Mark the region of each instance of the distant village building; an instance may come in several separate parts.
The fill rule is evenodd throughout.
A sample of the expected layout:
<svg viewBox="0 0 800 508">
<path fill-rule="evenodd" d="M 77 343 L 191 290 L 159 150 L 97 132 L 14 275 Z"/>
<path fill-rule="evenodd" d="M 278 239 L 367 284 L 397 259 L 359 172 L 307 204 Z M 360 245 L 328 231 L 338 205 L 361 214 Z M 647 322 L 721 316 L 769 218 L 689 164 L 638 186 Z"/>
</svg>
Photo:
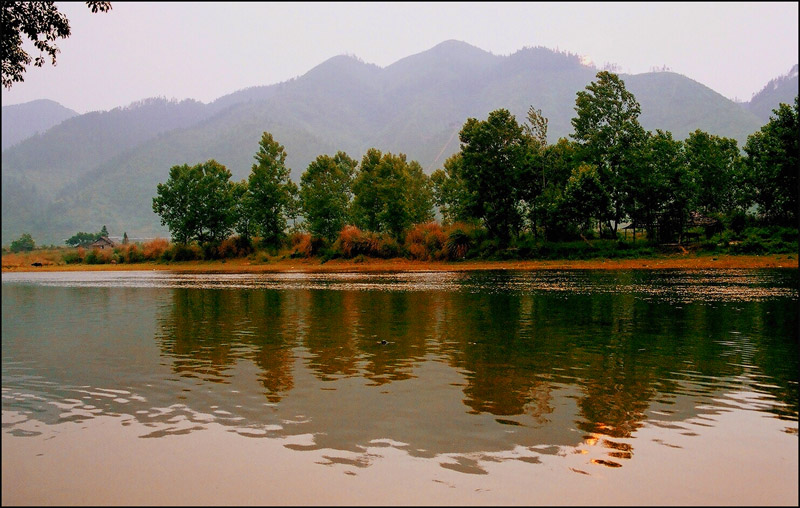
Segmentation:
<svg viewBox="0 0 800 508">
<path fill-rule="evenodd" d="M 103 249 L 108 248 L 113 249 L 117 244 L 106 236 L 102 236 L 88 246 L 93 249 L 95 248 L 103 250 Z"/>
</svg>

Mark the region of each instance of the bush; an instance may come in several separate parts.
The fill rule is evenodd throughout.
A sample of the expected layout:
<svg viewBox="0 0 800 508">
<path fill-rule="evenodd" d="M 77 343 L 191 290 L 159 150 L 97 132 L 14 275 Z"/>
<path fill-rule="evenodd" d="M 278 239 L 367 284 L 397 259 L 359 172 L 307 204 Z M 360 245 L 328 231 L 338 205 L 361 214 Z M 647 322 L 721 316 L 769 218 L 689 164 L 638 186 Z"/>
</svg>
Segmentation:
<svg viewBox="0 0 800 508">
<path fill-rule="evenodd" d="M 32 237 L 29 233 L 25 233 L 18 239 L 11 242 L 10 248 L 11 252 L 17 253 L 18 252 L 26 252 L 34 250 L 35 246 L 35 243 Z"/>
<path fill-rule="evenodd" d="M 111 249 L 99 249 L 95 248 L 85 256 L 85 262 L 88 264 L 106 264 L 112 262 L 113 252 Z"/>
<path fill-rule="evenodd" d="M 171 261 L 189 261 L 202 259 L 203 252 L 199 246 L 195 244 L 188 245 L 179 243 L 174 245 L 171 251 Z"/>
<path fill-rule="evenodd" d="M 473 246 L 473 240 L 470 233 L 476 228 L 463 224 L 454 224 L 449 229 L 447 235 L 447 239 L 445 243 L 445 251 L 448 259 L 455 260 L 464 259 L 469 251 Z"/>
<path fill-rule="evenodd" d="M 84 261 L 85 254 L 85 250 L 83 248 L 79 248 L 75 251 L 67 252 L 62 256 L 63 261 L 67 264 L 78 264 Z"/>
<path fill-rule="evenodd" d="M 369 233 L 362 232 L 357 226 L 348 225 L 343 228 L 333 247 L 334 251 L 346 258 L 351 258 L 362 254 L 366 256 L 385 258 L 397 257 L 400 252 L 400 245 L 389 234 Z"/>
<path fill-rule="evenodd" d="M 234 236 L 226 239 L 219 243 L 211 254 L 215 258 L 223 259 L 245 257 L 253 251 L 252 244 L 249 239 L 239 236 Z"/>
<path fill-rule="evenodd" d="M 156 238 L 148 242 L 145 242 L 142 247 L 142 253 L 145 260 L 150 260 L 154 261 L 163 258 L 164 253 L 168 251 L 169 247 L 169 242 L 163 238 Z"/>
<path fill-rule="evenodd" d="M 295 232 L 290 235 L 289 240 L 292 250 L 290 257 L 295 258 L 299 257 L 310 258 L 320 250 L 324 244 L 323 240 L 319 238 L 313 238 L 311 234 L 306 232 Z"/>
<path fill-rule="evenodd" d="M 448 238 L 438 223 L 432 222 L 414 225 L 406 234 L 405 244 L 411 258 L 427 261 L 443 259 L 446 255 L 445 246 Z"/>
</svg>

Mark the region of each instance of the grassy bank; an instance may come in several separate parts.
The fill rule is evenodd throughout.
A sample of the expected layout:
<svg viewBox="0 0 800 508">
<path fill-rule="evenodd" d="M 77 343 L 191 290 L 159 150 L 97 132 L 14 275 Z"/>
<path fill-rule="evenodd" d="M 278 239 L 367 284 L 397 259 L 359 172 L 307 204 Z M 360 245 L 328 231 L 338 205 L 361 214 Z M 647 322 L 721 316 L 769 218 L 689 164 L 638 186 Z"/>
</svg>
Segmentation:
<svg viewBox="0 0 800 508">
<path fill-rule="evenodd" d="M 737 269 L 760 268 L 798 268 L 798 254 L 745 255 L 681 253 L 649 256 L 645 258 L 587 259 L 559 260 L 504 260 L 425 261 L 402 258 L 381 259 L 377 258 L 335 259 L 324 261 L 318 258 L 276 258 L 257 259 L 240 258 L 206 261 L 159 261 L 113 264 L 66 263 L 54 251 L 35 251 L 22 254 L 3 254 L 2 272 L 39 271 L 76 271 L 161 270 L 187 272 L 255 273 L 286 272 L 330 273 L 343 272 L 409 272 L 432 271 L 509 270 L 570 269 L 597 269 L 620 270 L 643 269 Z M 41 262 L 41 267 L 32 265 Z"/>
</svg>

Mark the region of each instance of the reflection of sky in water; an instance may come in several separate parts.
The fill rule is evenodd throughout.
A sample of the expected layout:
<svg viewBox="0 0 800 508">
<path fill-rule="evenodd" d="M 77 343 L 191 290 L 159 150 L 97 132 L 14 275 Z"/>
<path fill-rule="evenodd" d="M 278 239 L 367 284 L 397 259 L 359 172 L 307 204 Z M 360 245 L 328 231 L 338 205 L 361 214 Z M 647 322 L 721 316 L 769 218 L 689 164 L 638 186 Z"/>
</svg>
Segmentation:
<svg viewBox="0 0 800 508">
<path fill-rule="evenodd" d="M 46 435 L 48 426 L 109 416 L 139 423 L 151 429 L 141 438 L 156 438 L 202 431 L 212 422 L 248 438 L 295 438 L 288 447 L 295 450 L 330 450 L 328 461 L 366 468 L 375 448 L 392 447 L 419 458 L 439 457 L 444 468 L 482 475 L 487 462 L 514 460 L 536 464 L 545 456 L 587 455 L 592 464 L 616 468 L 635 456 L 637 431 L 658 429 L 665 448 L 674 446 L 675 436 L 696 437 L 723 413 L 756 412 L 786 421 L 785 432 L 797 434 L 797 350 L 790 331 L 797 298 L 796 271 L 735 271 L 406 273 L 400 274 L 173 274 L 161 272 L 111 272 L 3 274 L 3 428 L 9 435 Z"/>
</svg>

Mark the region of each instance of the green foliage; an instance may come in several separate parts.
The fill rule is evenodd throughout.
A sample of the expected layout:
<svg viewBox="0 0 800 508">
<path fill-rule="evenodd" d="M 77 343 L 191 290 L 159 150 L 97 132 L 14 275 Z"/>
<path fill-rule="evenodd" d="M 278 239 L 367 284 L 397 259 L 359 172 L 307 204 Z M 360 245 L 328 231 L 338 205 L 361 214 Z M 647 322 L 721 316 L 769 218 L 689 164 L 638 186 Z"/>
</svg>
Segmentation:
<svg viewBox="0 0 800 508">
<path fill-rule="evenodd" d="M 20 238 L 11 242 L 10 249 L 11 252 L 25 252 L 34 250 L 35 246 L 35 243 L 30 233 L 23 233 Z"/>
<path fill-rule="evenodd" d="M 740 153 L 736 141 L 732 139 L 709 134 L 700 130 L 696 130 L 690 134 L 685 143 L 685 153 L 689 169 L 696 180 L 696 188 L 693 202 L 694 208 L 707 215 L 718 213 L 725 213 L 736 207 L 737 196 L 742 174 Z"/>
<path fill-rule="evenodd" d="M 460 260 L 465 258 L 474 245 L 474 242 L 471 234 L 475 228 L 467 224 L 457 223 L 451 226 L 447 234 L 447 239 L 445 245 L 446 253 L 446 257 L 451 260 Z"/>
<path fill-rule="evenodd" d="M 613 224 L 614 232 L 618 223 L 625 217 L 626 212 L 624 208 L 627 189 L 624 169 L 634 163 L 645 138 L 645 132 L 638 120 L 641 110 L 640 106 L 633 94 L 626 89 L 625 84 L 618 75 L 605 71 L 599 71 L 596 76 L 597 80 L 587 85 L 585 90 L 577 93 L 575 110 L 578 115 L 571 120 L 575 132 L 571 135 L 580 145 L 580 157 L 583 162 L 596 165 L 601 183 L 608 193 L 611 200 L 611 208 L 601 219 Z"/>
<path fill-rule="evenodd" d="M 445 225 L 464 221 L 468 221 L 472 219 L 474 197 L 467 188 L 462 171 L 462 158 L 461 153 L 456 153 L 445 160 L 443 168 L 435 170 L 431 175 L 431 182 L 433 190 L 433 199 L 441 214 Z"/>
<path fill-rule="evenodd" d="M 287 224 L 287 219 L 289 212 L 292 208 L 294 189 L 289 179 L 291 170 L 286 166 L 286 159 L 287 155 L 283 145 L 279 144 L 270 133 L 264 132 L 259 143 L 259 149 L 255 156 L 256 163 L 252 165 L 251 171 L 248 181 L 248 194 L 250 215 L 256 235 L 260 236 L 264 245 L 277 246 L 283 237 Z"/>
<path fill-rule="evenodd" d="M 406 229 L 412 224 L 430 220 L 433 216 L 433 192 L 430 180 L 416 161 L 407 162 L 405 154 L 382 154 L 378 149 L 370 148 L 362 159 L 361 165 L 353 183 L 353 192 L 352 219 L 358 227 L 367 231 L 391 234 L 396 240 L 402 237 Z"/>
<path fill-rule="evenodd" d="M 743 150 L 747 153 L 745 176 L 753 201 L 766 222 L 788 226 L 798 224 L 798 175 L 800 164 L 798 144 L 800 129 L 798 122 L 798 99 L 796 95 L 793 107 L 786 104 L 780 104 L 767 124 L 748 138 Z"/>
<path fill-rule="evenodd" d="M 673 140 L 671 133 L 658 130 L 655 134 L 649 133 L 637 166 L 626 172 L 629 180 L 629 189 L 627 207 L 631 219 L 640 231 L 646 230 L 649 238 L 658 238 L 664 242 L 671 242 L 681 238 L 689 218 L 693 197 L 696 191 L 696 181 L 686 162 L 684 143 L 679 140 Z"/>
<path fill-rule="evenodd" d="M 97 239 L 97 235 L 95 234 L 83 232 L 79 232 L 65 241 L 66 245 L 73 247 L 86 246 L 92 243 Z"/>
<path fill-rule="evenodd" d="M 597 168 L 590 165 L 582 164 L 574 170 L 566 186 L 560 205 L 566 215 L 567 221 L 576 224 L 579 230 L 586 232 L 590 231 L 598 220 L 608 216 L 611 206 L 611 198 L 602 184 Z"/>
<path fill-rule="evenodd" d="M 173 245 L 172 249 L 169 252 L 171 261 L 190 261 L 202 259 L 203 255 L 202 248 L 195 244 L 185 244 L 179 243 Z"/>
<path fill-rule="evenodd" d="M 359 163 L 342 152 L 338 152 L 336 156 L 320 155 L 315 161 L 311 163 L 301 177 L 300 196 L 308 230 L 315 236 L 325 239 L 332 243 L 348 221 L 352 194 L 352 184 L 356 166 Z"/>
<path fill-rule="evenodd" d="M 482 220 L 491 236 L 498 239 L 502 245 L 507 244 L 511 236 L 519 231 L 521 219 L 517 205 L 522 174 L 525 169 L 528 140 L 522 129 L 507 109 L 499 109 L 490 113 L 486 121 L 469 118 L 460 132 L 460 139 L 462 143 L 461 156 L 461 172 L 465 188 L 472 198 L 470 203 L 471 215 Z"/>
<path fill-rule="evenodd" d="M 221 241 L 230 233 L 236 221 L 234 204 L 235 194 L 230 180 L 231 174 L 225 167 L 214 160 L 208 161 L 191 167 L 187 165 L 173 166 L 170 170 L 170 176 L 166 184 L 157 184 L 157 195 L 153 200 L 153 211 L 161 217 L 161 223 L 169 228 L 175 240 L 184 245 L 195 239 L 200 242 Z"/>
</svg>

